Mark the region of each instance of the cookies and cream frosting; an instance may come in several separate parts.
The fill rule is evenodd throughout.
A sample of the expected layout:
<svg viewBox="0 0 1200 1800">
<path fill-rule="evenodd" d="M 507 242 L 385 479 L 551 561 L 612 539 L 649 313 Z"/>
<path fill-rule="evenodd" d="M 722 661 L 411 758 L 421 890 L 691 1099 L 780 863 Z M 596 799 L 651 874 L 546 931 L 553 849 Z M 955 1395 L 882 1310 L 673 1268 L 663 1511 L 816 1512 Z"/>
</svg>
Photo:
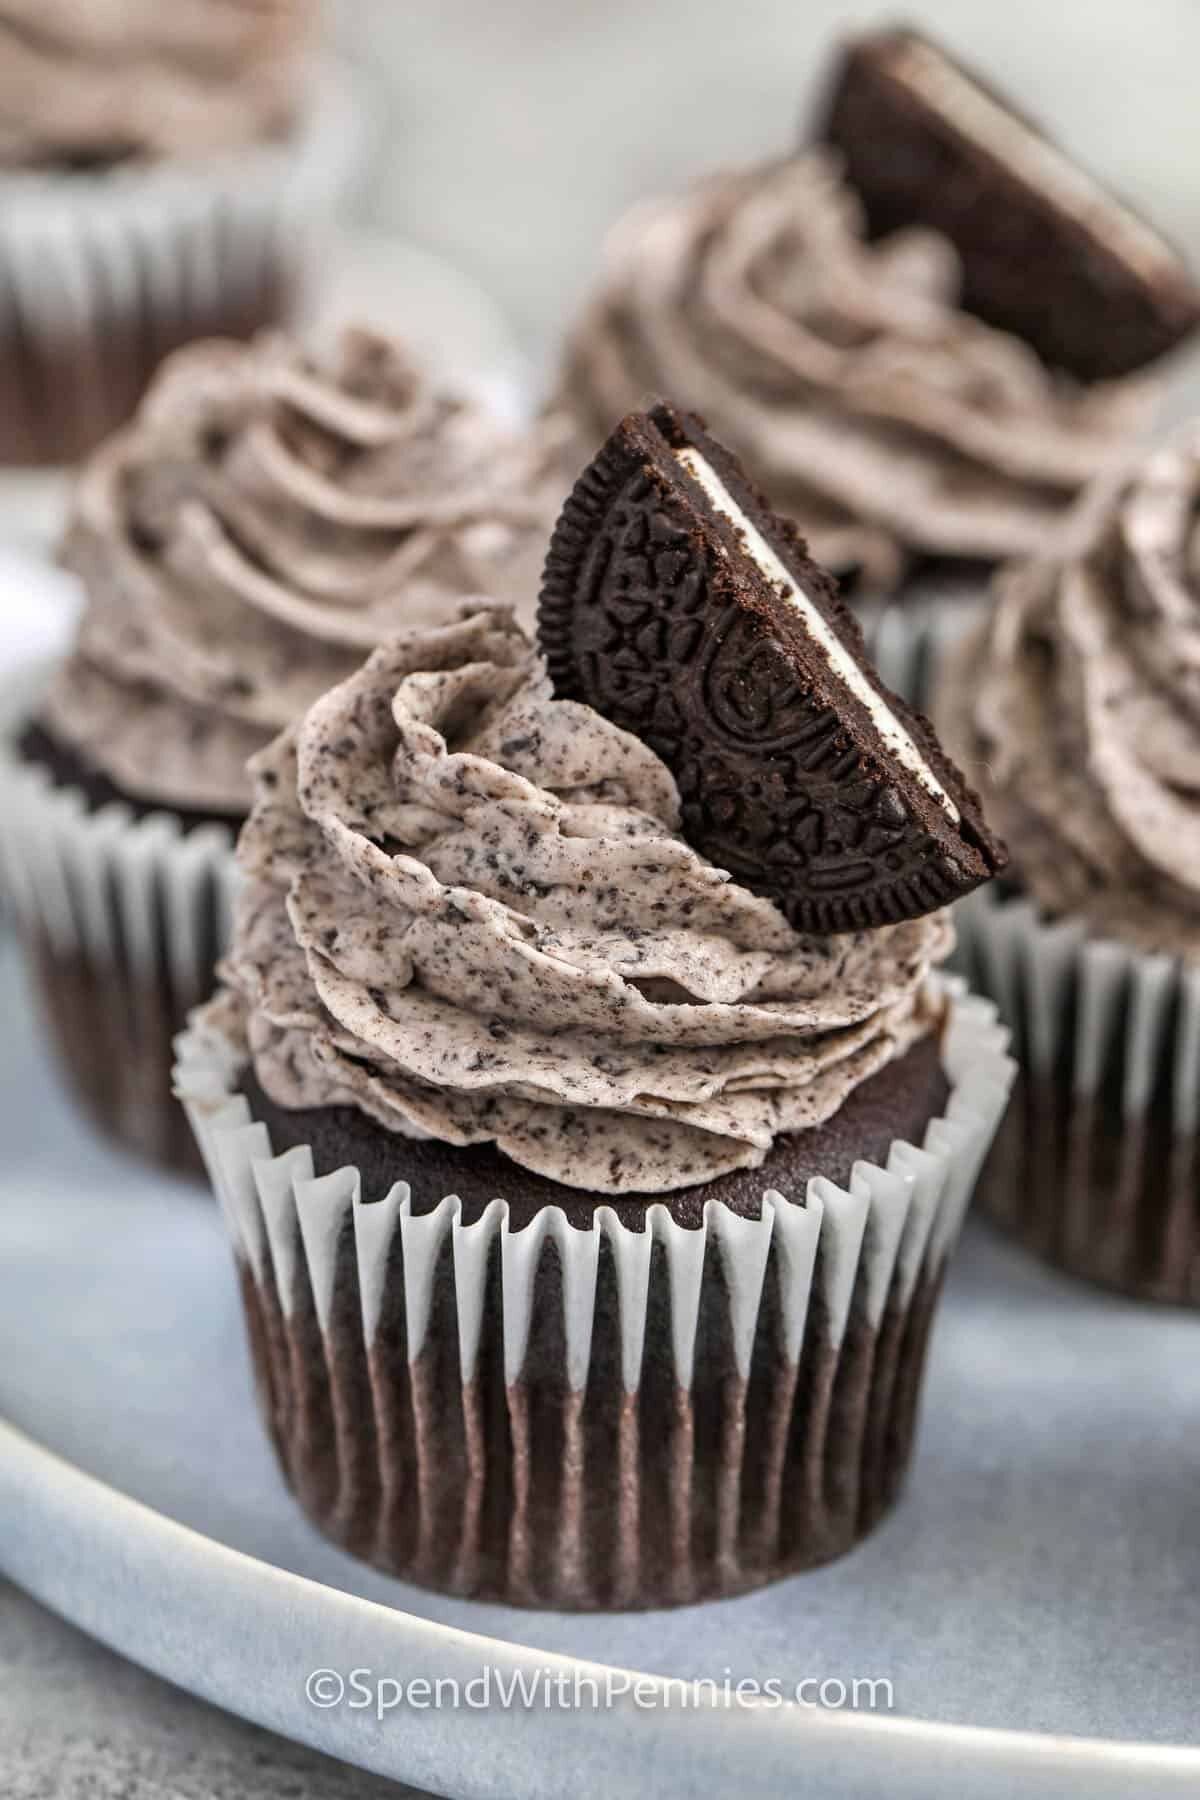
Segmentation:
<svg viewBox="0 0 1200 1800">
<path fill-rule="evenodd" d="M 82 475 L 63 559 L 82 579 L 88 600 L 74 651 L 53 684 L 43 716 L 52 733 L 136 797 L 192 809 L 244 813 L 250 796 L 245 760 L 398 628 L 441 619 L 465 595 L 519 593 L 532 611 L 555 497 L 542 479 L 542 438 L 507 438 L 483 411 L 434 389 L 390 340 L 355 330 L 319 361 L 274 334 L 247 346 L 215 341 L 181 351 L 165 366 L 131 426 L 97 453 Z"/>
<path fill-rule="evenodd" d="M 274 136 L 288 127 L 297 107 L 316 14 L 310 0 L 0 0 L 0 168 L 65 164 L 98 165 L 129 159 L 200 155 Z"/>
<path fill-rule="evenodd" d="M 1026 345 L 958 309 L 959 265 L 951 244 L 933 232 L 911 229 L 875 244 L 865 243 L 860 209 L 828 151 L 813 150 L 795 158 L 713 178 L 676 198 L 639 209 L 618 228 L 602 283 L 569 342 L 560 396 L 588 440 L 598 442 L 619 417 L 654 392 L 699 411 L 766 489 L 774 505 L 801 525 L 819 562 L 860 566 L 871 586 L 890 587 L 909 558 L 928 555 L 1001 560 L 1035 551 L 1083 485 L 1107 467 L 1149 416 L 1150 390 L 1132 381 L 1084 387 L 1047 369 Z"/>
<path fill-rule="evenodd" d="M 989 816 L 1008 839 L 1017 871 L 1044 911 L 1085 918 L 1096 932 L 1200 960 L 1200 429 L 1090 494 L 1079 514 L 1075 544 L 1059 556 L 1017 567 L 999 579 L 994 613 L 952 657 L 943 673 L 937 709 L 943 738 L 985 790 Z"/>
<path fill-rule="evenodd" d="M 836 1113 L 852 1090 L 934 1027 L 937 1011 L 926 990 L 926 973 L 951 947 L 945 914 L 832 938 L 797 934 L 774 903 L 750 893 L 692 849 L 679 834 L 679 794 L 667 768 L 648 746 L 582 703 L 553 699 L 545 669 L 504 608 L 394 638 L 255 760 L 256 800 L 238 849 L 245 879 L 218 1019 L 239 1019 L 261 1086 L 286 1108 L 352 1104 L 395 1133 L 461 1145 L 492 1141 L 521 1167 L 599 1194 L 671 1192 L 764 1161 L 777 1134 L 817 1125 Z"/>
</svg>

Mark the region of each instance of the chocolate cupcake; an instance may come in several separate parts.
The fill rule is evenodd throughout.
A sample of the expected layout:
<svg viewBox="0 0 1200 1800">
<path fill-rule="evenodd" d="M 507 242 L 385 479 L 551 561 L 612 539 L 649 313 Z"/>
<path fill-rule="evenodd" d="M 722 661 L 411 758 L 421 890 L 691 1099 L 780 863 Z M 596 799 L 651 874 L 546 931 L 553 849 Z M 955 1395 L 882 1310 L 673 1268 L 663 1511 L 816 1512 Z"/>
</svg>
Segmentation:
<svg viewBox="0 0 1200 1800">
<path fill-rule="evenodd" d="M 942 668 L 936 705 L 944 735 L 987 792 L 989 808 L 1011 840 L 1017 882 L 1004 894 L 974 897 L 961 912 L 962 945 L 974 980 L 997 999 L 1015 1032 L 1022 1066 L 1018 1100 L 986 1181 L 987 1207 L 1021 1240 L 1062 1268 L 1143 1297 L 1200 1304 L 1200 660 L 1200 432 L 1194 432 L 1091 495 L 1078 520 L 1077 541 L 1056 558 L 1013 569 L 999 583 L 995 614 L 953 653 Z"/>
<path fill-rule="evenodd" d="M 1174 349 L 1200 325 L 1200 285 L 1183 257 L 1151 224 L 1074 162 L 1022 109 L 920 31 L 897 26 L 866 34 L 849 42 L 832 85 L 819 134 L 842 154 L 848 179 L 862 200 L 873 238 L 916 224 L 934 227 L 953 243 L 961 261 L 963 306 L 980 318 L 1027 341 L 1047 365 L 1068 370 L 1084 381 L 1112 379 L 1137 371 Z"/>
<path fill-rule="evenodd" d="M 896 28 L 853 39 L 838 63 L 811 133 L 818 141 L 789 159 L 720 174 L 676 197 L 637 208 L 616 230 L 597 289 L 569 338 L 557 396 L 589 448 L 650 389 L 698 408 L 852 590 L 875 662 L 891 685 L 924 706 L 931 666 L 986 602 L 988 576 L 1007 560 L 1045 554 L 1082 489 L 1116 465 L 1149 423 L 1156 391 L 1144 371 L 1191 335 L 1200 319 L 1200 286 L 1178 253 L 991 87 L 918 33 Z"/>
<path fill-rule="evenodd" d="M 947 239 L 927 229 L 911 229 L 868 243 L 861 206 L 831 151 L 813 149 L 793 158 L 722 175 L 630 215 L 612 239 L 602 281 L 569 339 L 559 399 L 592 444 L 650 390 L 698 408 L 786 515 L 796 519 L 820 560 L 873 596 L 916 591 L 909 577 L 936 564 L 948 578 L 1040 549 L 1084 485 L 1111 462 L 1148 419 L 1150 392 L 1136 381 L 1085 385 L 1044 365 L 1028 345 L 961 310 L 959 260 Z"/>
<path fill-rule="evenodd" d="M 121 1139 L 173 1163 L 195 1151 L 170 1091 L 171 1043 L 190 1009 L 211 990 L 215 955 L 224 939 L 234 834 L 251 798 L 245 760 L 403 623 L 437 619 L 462 595 L 502 585 L 549 528 L 537 490 L 537 444 L 508 439 L 482 411 L 433 389 L 394 344 L 363 330 L 346 334 L 326 358 L 315 358 L 273 335 L 246 347 L 222 341 L 189 348 L 167 363 L 131 426 L 94 455 L 80 482 L 62 560 L 81 577 L 87 601 L 74 650 L 40 692 L 27 671 L 7 694 L 0 762 L 0 837 L 61 1054 L 90 1110 Z"/>
<path fill-rule="evenodd" d="M 1179 252 L 1117 196 L 1110 193 L 992 84 L 920 32 L 896 26 L 850 40 L 831 81 L 816 134 L 835 150 L 863 211 L 869 238 L 881 248 L 914 229 L 935 232 L 954 249 L 962 310 L 1025 345 L 1062 392 L 1074 386 L 1081 396 L 1118 395 L 1135 376 L 1179 346 L 1200 325 L 1200 285 Z M 927 702 L 931 673 L 971 615 L 986 605 L 986 590 L 964 570 L 939 569 L 936 562 L 911 572 L 894 606 L 872 605 L 865 617 L 873 654 L 891 682 L 922 706 Z M 1002 556 L 1050 556 L 1049 520 Z M 988 413 L 998 400 L 980 389 L 975 400 Z M 1108 448 L 1119 447 L 1122 429 L 1115 414 Z M 1098 477 L 1103 453 L 1092 464 Z"/>
<path fill-rule="evenodd" d="M 177 1079 L 232 1230 L 264 1415 L 286 1477 L 317 1526 L 355 1553 L 418 1583 L 517 1603 L 582 1608 L 669 1604 L 731 1593 L 841 1554 L 877 1521 L 897 1492 L 909 1455 L 928 1331 L 948 1253 L 1006 1093 L 1010 1067 L 991 1014 L 931 974 L 951 943 L 941 899 L 983 881 L 1003 856 L 926 726 L 878 684 L 829 581 L 695 422 L 662 411 L 627 421 L 575 489 L 554 535 L 540 603 L 544 661 L 501 609 L 394 639 L 255 760 L 256 801 L 238 848 L 245 877 L 224 987 L 181 1041 Z M 730 790 L 749 758 L 760 777 Z"/>
<path fill-rule="evenodd" d="M 339 73 L 314 65 L 316 9 L 308 0 L 188 0 L 184 5 L 150 0 L 0 0 L 0 389 L 0 464 L 53 464 L 74 461 L 130 417 L 159 360 L 185 342 L 214 333 L 243 336 L 286 315 L 348 183 L 360 134 L 356 105 Z"/>
</svg>

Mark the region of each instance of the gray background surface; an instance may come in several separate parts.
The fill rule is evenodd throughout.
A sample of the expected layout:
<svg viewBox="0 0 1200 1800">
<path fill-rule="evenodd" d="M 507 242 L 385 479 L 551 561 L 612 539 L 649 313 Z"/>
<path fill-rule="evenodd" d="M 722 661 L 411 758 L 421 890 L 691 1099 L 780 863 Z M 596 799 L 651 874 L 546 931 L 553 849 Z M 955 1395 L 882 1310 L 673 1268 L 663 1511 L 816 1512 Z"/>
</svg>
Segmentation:
<svg viewBox="0 0 1200 1800">
<path fill-rule="evenodd" d="M 415 1791 L 340 1764 L 230 1717 L 161 1682 L 87 1638 L 7 1584 L 0 1582 L 0 1788 L 5 1800 L 385 1800 L 401 1800 Z"/>
</svg>

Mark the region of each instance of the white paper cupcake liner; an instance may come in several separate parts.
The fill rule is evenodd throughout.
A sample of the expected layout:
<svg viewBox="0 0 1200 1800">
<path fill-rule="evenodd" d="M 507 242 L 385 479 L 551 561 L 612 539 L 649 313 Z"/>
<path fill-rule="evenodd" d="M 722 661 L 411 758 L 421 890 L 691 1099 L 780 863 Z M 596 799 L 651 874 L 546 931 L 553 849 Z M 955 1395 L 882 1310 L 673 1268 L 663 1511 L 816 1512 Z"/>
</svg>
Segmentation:
<svg viewBox="0 0 1200 1800">
<path fill-rule="evenodd" d="M 865 598 L 854 602 L 854 609 L 862 625 L 870 659 L 888 686 L 920 710 L 928 713 L 938 671 L 947 653 L 982 615 L 988 604 L 985 581 L 974 587 L 938 586 L 935 582 L 895 600 Z"/>
<path fill-rule="evenodd" d="M 198 1168 L 190 1133 L 171 1090 L 172 1039 L 215 983 L 215 962 L 228 939 L 236 874 L 232 828 L 214 824 L 185 829 L 179 818 L 165 811 L 139 817 L 124 803 L 93 808 L 80 788 L 56 785 L 48 769 L 23 759 L 15 743 L 47 675 L 45 664 L 8 677 L 0 690 L 0 870 L 5 902 L 27 951 L 56 1051 L 79 1099 L 101 1127 L 131 1147 L 174 1166 Z"/>
<path fill-rule="evenodd" d="M 1012 1031 L 1021 1074 L 1013 1104 L 981 1186 L 983 1204 L 1014 1236 L 1059 1267 L 1140 1297 L 1200 1305 L 1200 967 L 1089 935 L 1082 922 L 1048 920 L 1032 902 L 981 891 L 956 908 L 960 963 L 980 990 L 993 998 Z"/>
<path fill-rule="evenodd" d="M 71 461 L 129 416 L 156 364 L 172 349 L 203 335 L 246 333 L 282 317 L 305 277 L 357 163 L 362 136 L 358 101 L 341 71 L 326 67 L 314 86 L 308 110 L 288 137 L 191 162 L 164 161 L 91 173 L 21 171 L 0 177 L 0 364 L 6 403 L 0 429 L 0 461 L 42 463 Z"/>
<path fill-rule="evenodd" d="M 515 1231 L 502 1197 L 468 1225 L 455 1195 L 419 1212 L 403 1178 L 381 1199 L 365 1204 L 356 1168 L 317 1174 L 309 1145 L 273 1156 L 268 1129 L 236 1087 L 245 1063 L 228 1039 L 199 1019 L 179 1041 L 176 1079 L 223 1210 L 238 1264 L 263 1412 L 286 1478 L 319 1528 L 358 1554 L 419 1583 L 521 1603 L 578 1608 L 669 1604 L 737 1591 L 839 1554 L 875 1523 L 898 1489 L 909 1456 L 927 1334 L 945 1265 L 1014 1073 L 993 1008 L 946 980 L 950 1001 L 943 1055 L 952 1094 L 921 1146 L 895 1141 L 885 1169 L 859 1162 L 848 1190 L 816 1177 L 803 1198 L 765 1191 L 757 1220 L 710 1200 L 698 1229 L 677 1224 L 666 1204 L 649 1205 L 639 1232 L 602 1204 L 585 1230 L 552 1205 Z"/>
</svg>

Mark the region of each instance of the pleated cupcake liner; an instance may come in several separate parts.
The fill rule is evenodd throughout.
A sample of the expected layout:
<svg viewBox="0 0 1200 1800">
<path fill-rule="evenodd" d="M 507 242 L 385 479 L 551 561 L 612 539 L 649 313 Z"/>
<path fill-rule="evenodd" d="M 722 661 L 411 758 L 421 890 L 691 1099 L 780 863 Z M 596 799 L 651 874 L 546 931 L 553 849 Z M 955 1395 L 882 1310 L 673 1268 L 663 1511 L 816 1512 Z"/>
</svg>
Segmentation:
<svg viewBox="0 0 1200 1800">
<path fill-rule="evenodd" d="M 898 599 L 865 598 L 854 600 L 853 608 L 863 628 L 870 660 L 887 685 L 923 712 L 929 712 L 938 670 L 951 647 L 982 617 L 988 605 L 986 580 L 969 586 L 928 581 Z"/>
<path fill-rule="evenodd" d="M 362 135 L 358 104 L 343 72 L 327 67 L 314 88 L 307 111 L 287 137 L 187 162 L 170 160 L 85 173 L 24 171 L 0 177 L 0 383 L 5 399 L 0 428 L 0 462 L 38 464 L 72 462 L 130 416 L 154 368 L 171 350 L 204 335 L 244 336 L 287 315 L 357 164 Z"/>
<path fill-rule="evenodd" d="M 74 1094 L 97 1127 L 138 1153 L 177 1169 L 202 1174 L 194 1139 L 172 1090 L 173 1042 L 193 1009 L 213 990 L 216 959 L 228 940 L 236 879 L 232 829 L 217 824 L 188 829 L 169 811 L 138 817 L 123 803 L 94 808 L 77 787 L 56 786 L 48 769 L 23 759 L 15 743 L 48 670 L 41 665 L 9 679 L 0 692 L 0 870 L 5 906 L 23 943 L 52 1045 Z"/>
<path fill-rule="evenodd" d="M 1051 921 L 1030 901 L 981 892 L 958 907 L 959 959 L 974 985 L 993 998 L 1011 1029 L 1020 1072 L 1013 1103 L 981 1182 L 981 1203 L 989 1214 L 1029 1249 L 1067 1271 L 1136 1297 L 1200 1306 L 1200 967 L 1091 935 L 1080 921 Z"/>
<path fill-rule="evenodd" d="M 586 1230 L 552 1206 L 515 1231 L 503 1197 L 468 1225 L 454 1194 L 419 1210 L 404 1176 L 404 1140 L 396 1139 L 397 1181 L 385 1198 L 365 1201 L 357 1169 L 317 1172 L 309 1145 L 273 1155 L 268 1129 L 238 1089 L 244 1058 L 204 1017 L 180 1038 L 176 1079 L 222 1207 L 237 1263 L 262 1413 L 284 1476 L 314 1524 L 353 1553 L 419 1585 L 525 1605 L 580 1609 L 664 1606 L 735 1593 L 843 1553 L 879 1519 L 899 1489 L 912 1445 L 927 1339 L 946 1263 L 1014 1072 L 994 1010 L 949 979 L 944 1057 L 952 1094 L 920 1146 L 896 1141 L 883 1168 L 857 1163 L 848 1189 L 816 1177 L 801 1200 L 766 1191 L 756 1220 L 710 1200 L 696 1229 L 677 1224 L 665 1203 L 648 1206 L 643 1231 L 626 1226 L 603 1204 Z"/>
</svg>

